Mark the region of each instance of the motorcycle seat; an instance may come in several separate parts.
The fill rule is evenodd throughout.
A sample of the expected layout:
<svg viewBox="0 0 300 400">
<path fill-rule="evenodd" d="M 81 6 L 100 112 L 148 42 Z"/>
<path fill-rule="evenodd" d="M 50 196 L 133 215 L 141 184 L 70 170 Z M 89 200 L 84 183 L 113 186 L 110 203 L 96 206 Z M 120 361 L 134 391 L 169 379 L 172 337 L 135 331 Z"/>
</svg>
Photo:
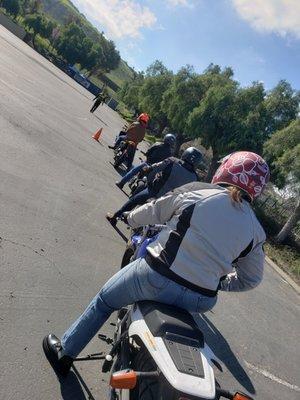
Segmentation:
<svg viewBox="0 0 300 400">
<path fill-rule="evenodd" d="M 192 316 L 186 311 L 180 308 L 157 302 L 151 301 L 139 301 L 137 304 L 144 318 L 147 325 L 154 337 L 165 337 L 169 334 L 173 334 L 197 340 L 200 344 L 200 348 L 204 346 L 204 338 L 203 334 L 195 322 Z"/>
</svg>

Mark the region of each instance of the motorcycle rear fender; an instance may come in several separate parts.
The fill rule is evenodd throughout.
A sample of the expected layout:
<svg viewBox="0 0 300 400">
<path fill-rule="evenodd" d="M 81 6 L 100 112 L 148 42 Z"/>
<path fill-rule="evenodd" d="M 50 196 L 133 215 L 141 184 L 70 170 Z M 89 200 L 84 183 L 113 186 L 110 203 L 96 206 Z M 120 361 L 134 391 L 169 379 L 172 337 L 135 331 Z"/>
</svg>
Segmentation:
<svg viewBox="0 0 300 400">
<path fill-rule="evenodd" d="M 198 397 L 202 399 L 215 399 L 216 392 L 212 358 L 213 353 L 206 343 L 202 349 L 201 347 L 201 356 L 203 364 L 204 378 L 194 376 L 178 371 L 172 359 L 162 338 L 160 337 L 154 337 L 148 327 L 137 305 L 132 308 L 131 315 L 131 323 L 129 329 L 129 336 L 131 337 L 138 336 L 147 349 L 160 370 L 171 386 L 182 393 Z"/>
</svg>

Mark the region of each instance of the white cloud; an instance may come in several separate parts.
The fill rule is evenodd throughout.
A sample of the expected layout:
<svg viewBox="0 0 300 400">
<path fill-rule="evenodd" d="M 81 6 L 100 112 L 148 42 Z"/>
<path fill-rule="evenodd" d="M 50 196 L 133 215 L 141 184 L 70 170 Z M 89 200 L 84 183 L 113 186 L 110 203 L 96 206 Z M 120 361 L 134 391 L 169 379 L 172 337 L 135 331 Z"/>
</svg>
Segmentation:
<svg viewBox="0 0 300 400">
<path fill-rule="evenodd" d="M 193 1 L 189 0 L 166 0 L 168 5 L 172 7 L 182 6 L 185 7 L 193 8 L 194 4 L 193 5 Z"/>
<path fill-rule="evenodd" d="M 141 37 L 141 30 L 144 28 L 151 28 L 156 24 L 157 19 L 153 12 L 147 7 L 140 5 L 138 1 L 132 0 L 77 0 L 73 2 L 76 3 L 81 11 L 87 16 L 87 18 L 98 22 L 103 27 L 109 37 L 118 38 L 122 38 L 126 37 L 137 38 Z"/>
<path fill-rule="evenodd" d="M 186 0 L 167 0 L 168 3 L 172 6 L 186 6 L 188 5 L 188 1 Z"/>
<path fill-rule="evenodd" d="M 241 17 L 250 23 L 253 28 L 261 32 L 276 33 L 283 37 L 290 35 L 300 38 L 300 0 L 231 0 L 236 10 Z"/>
</svg>

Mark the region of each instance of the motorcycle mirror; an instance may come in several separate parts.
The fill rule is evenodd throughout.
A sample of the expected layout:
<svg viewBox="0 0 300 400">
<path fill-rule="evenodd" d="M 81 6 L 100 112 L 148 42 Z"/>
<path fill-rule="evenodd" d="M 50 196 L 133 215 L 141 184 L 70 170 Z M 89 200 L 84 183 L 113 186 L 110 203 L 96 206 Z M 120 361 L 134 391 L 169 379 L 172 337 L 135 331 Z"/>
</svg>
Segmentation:
<svg viewBox="0 0 300 400">
<path fill-rule="evenodd" d="M 132 389 L 136 386 L 137 380 L 137 375 L 135 371 L 131 370 L 124 370 L 113 373 L 110 379 L 110 386 L 116 389 Z"/>
<path fill-rule="evenodd" d="M 251 397 L 240 392 L 238 392 L 233 396 L 233 400 L 253 400 L 253 398 L 251 398 Z"/>
</svg>

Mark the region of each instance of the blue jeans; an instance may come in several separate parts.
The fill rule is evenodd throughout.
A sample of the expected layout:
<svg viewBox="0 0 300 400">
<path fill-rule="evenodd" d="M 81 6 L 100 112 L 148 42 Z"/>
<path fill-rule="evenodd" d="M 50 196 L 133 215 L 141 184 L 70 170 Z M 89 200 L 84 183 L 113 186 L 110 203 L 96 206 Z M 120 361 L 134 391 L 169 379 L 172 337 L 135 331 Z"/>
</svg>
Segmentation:
<svg viewBox="0 0 300 400">
<path fill-rule="evenodd" d="M 123 186 L 128 182 L 136 175 L 145 167 L 149 165 L 145 162 L 144 162 L 139 165 L 133 168 L 123 176 L 124 177 L 120 180 L 120 184 Z"/>
<path fill-rule="evenodd" d="M 130 198 L 119 210 L 114 213 L 114 217 L 121 217 L 122 214 L 127 211 L 131 211 L 135 206 L 144 204 L 146 201 L 152 197 L 155 197 L 154 193 L 153 193 L 147 188 L 146 188 Z"/>
<path fill-rule="evenodd" d="M 217 297 L 211 298 L 192 291 L 172 281 L 150 268 L 144 259 L 140 258 L 131 263 L 117 273 L 108 281 L 94 298 L 83 313 L 71 326 L 63 335 L 61 341 L 63 349 L 62 353 L 75 358 L 91 340 L 113 312 L 130 304 L 143 300 L 151 300 L 171 305 L 182 308 L 192 313 L 202 313 L 211 309 L 217 301 Z"/>
</svg>

